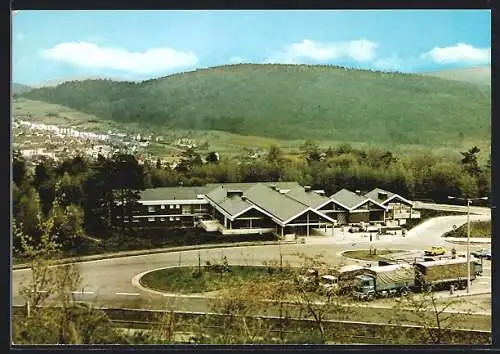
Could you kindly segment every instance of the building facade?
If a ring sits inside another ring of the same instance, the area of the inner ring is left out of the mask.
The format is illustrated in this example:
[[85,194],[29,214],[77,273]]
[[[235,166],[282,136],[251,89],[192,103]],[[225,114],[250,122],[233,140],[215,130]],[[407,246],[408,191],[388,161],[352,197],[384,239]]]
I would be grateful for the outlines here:
[[[363,223],[383,223],[389,218],[396,218],[409,208],[411,214],[411,202],[395,194],[388,195],[386,199],[380,200],[378,188],[364,195],[343,189],[327,198],[323,190],[312,190],[307,186],[302,186],[295,182],[263,182],[261,183],[226,183],[208,184],[202,187],[172,187],[148,189],[141,192],[137,207],[132,214],[131,221],[128,217],[124,222],[132,222],[135,226],[143,228],[189,228],[198,227],[210,232],[219,232],[224,235],[273,233],[281,237],[333,234],[334,227],[351,224]],[[116,215],[115,220],[120,221],[121,215]]]

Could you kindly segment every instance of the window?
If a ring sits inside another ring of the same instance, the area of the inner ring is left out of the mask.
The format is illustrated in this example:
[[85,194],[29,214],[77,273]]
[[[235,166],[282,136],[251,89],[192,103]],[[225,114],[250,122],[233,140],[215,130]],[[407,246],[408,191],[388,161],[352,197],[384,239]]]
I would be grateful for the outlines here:
[[180,220],[180,217],[175,217],[175,220],[178,221]]
[[165,222],[166,219],[164,218],[159,219],[163,222]]
[[148,220],[150,222],[154,222],[155,220],[155,218],[153,217],[149,217]]
[[148,212],[155,212],[155,207],[153,206],[149,206],[148,208]]
[[174,205],[172,203],[170,206],[170,209],[173,209],[174,207]]
[[137,218],[133,218],[133,222],[137,223],[137,222],[141,221]]
[[180,205],[177,204],[176,207],[178,210],[180,207]]
[[165,209],[165,205],[161,205],[161,209]]
[[174,221],[174,217],[169,217],[170,222],[171,221]]

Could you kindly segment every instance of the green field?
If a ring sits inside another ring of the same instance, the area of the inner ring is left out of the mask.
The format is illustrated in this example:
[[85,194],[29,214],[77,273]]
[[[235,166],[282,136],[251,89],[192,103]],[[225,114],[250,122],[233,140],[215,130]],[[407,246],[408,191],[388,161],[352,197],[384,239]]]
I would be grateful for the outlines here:
[[108,120],[123,123],[136,123],[141,128],[174,130],[199,131],[203,134],[213,131],[221,131],[234,134],[220,137],[207,135],[216,148],[227,145],[231,150],[237,144],[258,146],[267,145],[273,140],[294,142],[309,139],[331,143],[343,142],[389,146],[460,148],[464,146],[488,144],[491,136],[491,89],[486,85],[481,86],[468,83],[419,75],[353,70],[330,66],[241,64],[194,71],[138,83],[117,82],[108,80],[92,80],[64,83],[55,87],[40,88],[21,94],[26,98],[60,104]]

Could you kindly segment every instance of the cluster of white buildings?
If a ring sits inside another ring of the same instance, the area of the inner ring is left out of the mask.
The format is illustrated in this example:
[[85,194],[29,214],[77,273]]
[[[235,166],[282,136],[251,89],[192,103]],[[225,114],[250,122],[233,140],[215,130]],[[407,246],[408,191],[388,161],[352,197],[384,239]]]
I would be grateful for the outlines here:
[[197,146],[197,145],[192,139],[186,138],[181,138],[176,140],[175,145],[179,147],[194,148],[198,147]]
[[99,134],[91,132],[82,132],[77,130],[73,127],[69,128],[62,128],[55,125],[49,125],[42,123],[32,122],[21,120],[20,119],[13,123],[13,128],[20,127],[26,127],[30,129],[46,131],[51,132],[56,136],[61,138],[68,137],[72,137],[86,139],[95,140],[106,141],[110,140],[110,135],[106,134]]

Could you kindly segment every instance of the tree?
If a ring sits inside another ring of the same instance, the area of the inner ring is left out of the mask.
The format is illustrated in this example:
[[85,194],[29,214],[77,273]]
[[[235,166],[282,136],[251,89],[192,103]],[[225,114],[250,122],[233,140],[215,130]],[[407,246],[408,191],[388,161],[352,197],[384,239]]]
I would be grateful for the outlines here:
[[318,161],[320,161],[321,157],[321,154],[320,149],[318,145],[315,141],[311,140],[306,140],[304,144],[300,147],[300,149],[303,155],[307,162]]
[[[107,317],[102,311],[93,309],[87,306],[77,305],[73,299],[73,291],[80,289],[81,283],[81,277],[77,264],[55,265],[55,259],[59,254],[61,247],[53,233],[54,227],[53,217],[49,217],[42,225],[43,234],[39,241],[34,240],[14,227],[14,231],[22,241],[22,255],[30,264],[30,277],[27,283],[22,283],[19,292],[25,299],[27,304],[25,316],[21,318],[13,317],[13,341],[17,344],[117,344],[125,340],[118,334]],[[57,303],[58,308],[50,307],[50,303]]]
[[138,164],[138,162],[133,155],[125,154],[116,154],[113,158],[113,167],[111,175],[111,184],[113,196],[113,200],[112,204],[115,211],[113,217],[120,215],[120,221],[122,232],[125,228],[126,220],[128,220],[128,228],[132,228],[132,215],[137,211],[138,201],[140,198],[139,191],[144,189],[144,168]]
[[219,163],[220,160],[219,153],[215,152],[209,152],[206,156],[206,158],[205,158],[208,163]]
[[14,215],[19,224],[19,226],[24,233],[36,239],[40,236],[41,218],[42,218],[40,200],[36,191],[33,187],[27,186],[25,190],[20,192],[22,193],[17,206],[18,213]]
[[196,150],[194,147],[189,147],[184,150],[181,155],[181,161],[176,168],[176,170],[180,172],[187,173],[195,166],[203,165],[202,164],[203,162],[200,155]]
[[19,150],[14,150],[13,153],[12,171],[13,179],[14,183],[18,186],[21,186],[27,178],[27,174],[26,161]]
[[479,167],[478,160],[478,155],[480,151],[480,150],[477,146],[473,146],[472,148],[465,152],[461,152],[463,158],[461,161],[464,167],[464,170],[468,172],[471,176],[476,176],[481,172],[481,168]]
[[113,181],[114,176],[113,171],[114,166],[111,160],[107,159],[99,155],[97,160],[93,165],[91,171],[83,182],[83,190],[85,198],[83,202],[84,218],[84,226],[87,233],[91,235],[106,235],[111,228],[111,211],[114,203],[113,188],[115,181]]
[[[435,292],[430,289],[418,294],[411,294],[397,302],[393,307],[394,318],[392,322],[398,325],[411,324],[419,326],[423,329],[422,334],[418,341],[423,344],[460,344],[459,339],[449,335],[448,331],[463,327],[462,325],[467,322],[466,320],[471,311],[453,311],[454,307],[462,308],[466,302],[459,298],[444,300],[440,301],[437,297]],[[415,344],[415,338],[407,339],[411,344]],[[460,343],[464,345],[470,343]]]
[[69,173],[65,172],[60,180],[56,183],[55,188],[55,197],[63,208],[65,208],[71,204],[82,205],[84,197],[81,182],[75,177],[71,177]]

